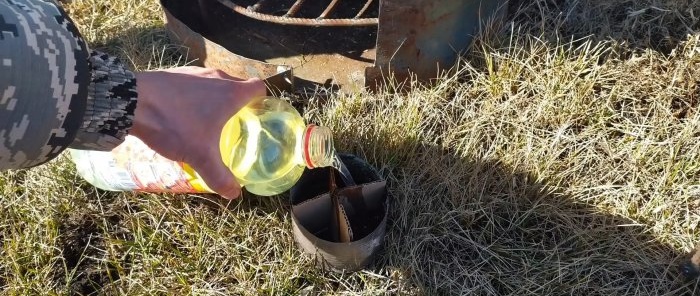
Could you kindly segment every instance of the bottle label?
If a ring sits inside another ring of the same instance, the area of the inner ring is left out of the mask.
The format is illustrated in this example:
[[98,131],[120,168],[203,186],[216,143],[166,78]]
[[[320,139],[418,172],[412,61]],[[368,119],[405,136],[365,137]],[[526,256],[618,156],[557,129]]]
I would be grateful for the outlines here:
[[96,165],[95,173],[100,174],[104,181],[112,187],[121,190],[149,192],[190,193],[204,193],[210,191],[192,168],[185,164],[167,159],[151,149],[137,137],[127,136],[124,142],[109,153],[111,157],[104,157],[103,171]]
[[94,178],[103,182],[100,182],[112,190],[121,191],[128,191],[135,190],[139,187],[134,181],[129,171],[117,165],[115,160],[110,152],[94,151],[89,151],[91,171],[90,171]]

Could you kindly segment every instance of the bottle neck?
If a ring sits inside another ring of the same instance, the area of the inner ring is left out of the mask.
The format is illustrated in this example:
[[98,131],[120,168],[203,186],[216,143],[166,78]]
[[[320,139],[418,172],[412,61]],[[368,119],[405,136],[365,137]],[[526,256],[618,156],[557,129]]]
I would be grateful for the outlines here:
[[302,150],[304,162],[307,167],[311,169],[322,167],[328,167],[333,165],[335,157],[335,150],[331,130],[326,127],[321,127],[314,125],[307,125],[302,141],[303,145]]

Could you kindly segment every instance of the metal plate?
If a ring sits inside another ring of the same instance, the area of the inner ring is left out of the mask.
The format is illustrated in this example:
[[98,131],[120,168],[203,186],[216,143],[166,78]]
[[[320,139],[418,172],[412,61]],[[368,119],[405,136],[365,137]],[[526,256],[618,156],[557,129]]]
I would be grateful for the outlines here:
[[497,12],[505,12],[505,0],[382,0],[380,4],[376,59],[374,67],[368,68],[365,74],[368,88],[375,88],[382,84],[385,77],[391,76],[400,83],[413,74],[418,80],[425,81],[438,77],[441,71],[451,68],[456,62],[460,54],[471,45],[475,36],[490,17]]

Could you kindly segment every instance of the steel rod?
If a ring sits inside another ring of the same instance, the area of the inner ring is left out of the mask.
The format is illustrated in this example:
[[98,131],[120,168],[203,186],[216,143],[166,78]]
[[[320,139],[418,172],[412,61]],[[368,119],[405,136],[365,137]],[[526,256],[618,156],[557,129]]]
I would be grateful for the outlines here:
[[305,0],[297,0],[292,6],[289,10],[285,16],[286,17],[293,17],[298,11],[301,7]]
[[367,2],[365,4],[355,17],[355,18],[359,18],[364,14],[371,4],[372,4],[373,0],[367,0]]
[[318,18],[319,19],[324,19],[334,10],[337,5],[339,1],[340,0],[332,0],[332,1],[329,5],[322,13]]
[[259,0],[258,2],[251,6],[248,6],[248,10],[255,12],[257,12],[264,3],[268,1],[266,0]]
[[278,16],[255,12],[234,3],[229,0],[216,0],[220,3],[238,13],[254,19],[281,24],[307,26],[374,26],[378,25],[378,18],[343,19],[314,19],[290,17]]

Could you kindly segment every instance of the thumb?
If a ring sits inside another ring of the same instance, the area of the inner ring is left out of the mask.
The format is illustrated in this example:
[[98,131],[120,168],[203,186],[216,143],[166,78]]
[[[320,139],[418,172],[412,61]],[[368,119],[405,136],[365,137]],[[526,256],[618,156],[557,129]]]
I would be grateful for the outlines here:
[[216,152],[215,157],[211,157],[212,154],[199,161],[192,165],[192,166],[199,174],[209,188],[226,199],[235,199],[239,197],[241,193],[241,188],[236,179],[228,167],[222,162],[220,158]]

